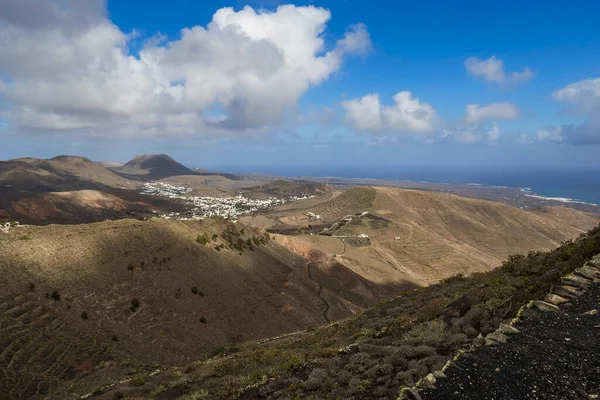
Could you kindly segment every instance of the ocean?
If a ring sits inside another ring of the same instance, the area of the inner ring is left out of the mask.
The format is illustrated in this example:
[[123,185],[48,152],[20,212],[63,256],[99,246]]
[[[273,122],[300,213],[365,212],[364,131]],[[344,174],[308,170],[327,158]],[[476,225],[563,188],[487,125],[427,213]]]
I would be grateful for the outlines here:
[[249,172],[262,173],[288,177],[331,177],[423,181],[432,183],[477,184],[485,186],[502,186],[514,188],[527,188],[532,193],[540,196],[558,198],[600,205],[600,166],[597,168],[565,168],[561,169],[553,168],[540,168],[484,169],[451,167],[447,168],[439,167],[418,168],[414,167],[372,167],[366,168],[344,167],[305,167],[261,168],[257,171],[249,171],[237,170],[231,172]]

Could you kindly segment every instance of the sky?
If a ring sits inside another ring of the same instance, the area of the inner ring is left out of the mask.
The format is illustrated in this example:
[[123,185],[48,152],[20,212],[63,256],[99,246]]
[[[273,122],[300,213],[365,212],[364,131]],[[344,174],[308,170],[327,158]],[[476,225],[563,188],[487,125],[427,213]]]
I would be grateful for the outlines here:
[[28,156],[47,158],[62,154],[81,155],[96,160],[124,162],[139,153],[165,153],[191,167],[267,173],[352,169],[368,175],[370,170],[461,167],[474,169],[599,167],[600,153],[600,30],[597,26],[600,2],[594,0],[530,2],[516,1],[379,1],[334,0],[286,3],[274,0],[238,1],[160,0],[1,0],[0,5],[0,160]]

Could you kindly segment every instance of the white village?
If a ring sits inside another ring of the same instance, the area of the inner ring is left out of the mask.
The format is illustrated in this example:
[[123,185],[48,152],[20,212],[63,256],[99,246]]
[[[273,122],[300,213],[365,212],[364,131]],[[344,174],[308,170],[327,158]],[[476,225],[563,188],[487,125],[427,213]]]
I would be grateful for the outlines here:
[[191,196],[192,189],[181,186],[177,186],[162,182],[153,182],[144,183],[141,193],[148,195],[164,197],[172,199],[180,199],[186,202],[190,205],[190,209],[183,212],[172,212],[164,214],[158,214],[159,217],[166,219],[189,220],[198,220],[208,218],[236,219],[240,215],[263,211],[273,206],[310,198],[315,196],[292,196],[285,198],[280,198],[270,197],[266,199],[254,199],[248,198],[240,194],[230,197],[209,197]]

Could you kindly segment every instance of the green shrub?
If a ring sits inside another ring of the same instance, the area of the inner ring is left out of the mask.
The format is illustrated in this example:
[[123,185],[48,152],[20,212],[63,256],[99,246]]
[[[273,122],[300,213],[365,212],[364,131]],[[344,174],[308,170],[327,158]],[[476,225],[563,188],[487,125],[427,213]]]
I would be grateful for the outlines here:
[[195,286],[194,285],[191,289],[191,292],[195,295],[199,294],[198,293],[198,288]]
[[81,317],[83,320],[87,320],[88,319],[88,315],[86,311],[83,311],[81,315]]
[[129,271],[133,271],[134,269],[134,265],[131,263],[129,263],[127,267],[127,268]]
[[145,383],[145,381],[143,377],[136,377],[130,380],[132,381],[129,382],[131,386],[143,386]]
[[203,316],[198,320],[202,323],[204,324],[208,323],[207,322],[206,318]]
[[205,245],[210,241],[209,237],[207,233],[202,234],[204,235],[198,235],[196,239],[196,242],[201,243],[199,244]]
[[35,283],[30,283],[29,286],[29,290],[31,291],[35,291],[36,286]]
[[53,300],[58,301],[62,298],[57,290],[53,290],[50,296]]

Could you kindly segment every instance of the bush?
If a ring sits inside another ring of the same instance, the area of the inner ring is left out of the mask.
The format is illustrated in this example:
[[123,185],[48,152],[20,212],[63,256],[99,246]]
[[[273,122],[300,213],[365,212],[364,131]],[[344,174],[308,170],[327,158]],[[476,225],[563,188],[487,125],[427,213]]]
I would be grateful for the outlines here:
[[81,317],[83,320],[87,320],[88,319],[88,315],[86,311],[83,311],[81,315]]
[[145,383],[145,381],[143,377],[138,377],[131,379],[130,384],[132,386],[143,386]]
[[199,244],[205,245],[210,241],[209,237],[207,233],[202,234],[204,235],[198,235],[196,239],[196,242],[201,243]]
[[30,283],[29,286],[29,290],[31,291],[35,291],[36,286],[35,283]]
[[53,300],[58,301],[62,298],[57,290],[54,290],[51,294],[50,296]]
[[127,267],[127,268],[129,271],[133,271],[134,269],[134,265],[131,263],[129,263]]
[[206,318],[203,316],[198,320],[202,323],[204,324],[208,323],[207,322]]
[[130,308],[132,312],[136,312],[137,308],[139,308],[140,305],[140,301],[136,298],[135,298],[131,300],[131,308]]
[[198,293],[198,288],[195,286],[191,288],[191,292],[195,295],[199,294]]

